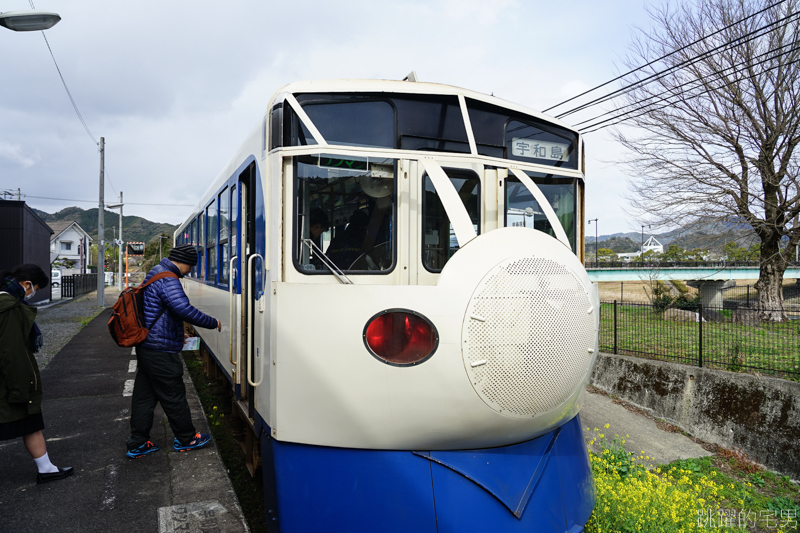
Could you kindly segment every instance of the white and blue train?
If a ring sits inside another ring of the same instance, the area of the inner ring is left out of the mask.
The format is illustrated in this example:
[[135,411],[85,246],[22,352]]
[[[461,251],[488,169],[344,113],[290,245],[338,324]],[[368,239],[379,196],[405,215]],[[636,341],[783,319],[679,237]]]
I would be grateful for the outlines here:
[[183,285],[199,309],[223,320],[223,332],[201,332],[205,352],[230,381],[235,393],[234,408],[244,421],[249,465],[261,465],[270,532],[581,532],[595,505],[594,487],[578,414],[598,350],[599,298],[583,266],[584,188],[583,142],[577,131],[541,113],[489,96],[450,86],[410,81],[339,80],[299,82],[285,86],[271,97],[264,117],[214,181],[175,236],[176,244],[195,243],[201,259]]

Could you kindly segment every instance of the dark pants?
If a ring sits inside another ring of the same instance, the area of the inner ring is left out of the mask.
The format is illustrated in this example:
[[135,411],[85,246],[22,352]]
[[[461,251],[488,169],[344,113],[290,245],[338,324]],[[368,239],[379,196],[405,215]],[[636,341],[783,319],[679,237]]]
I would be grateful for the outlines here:
[[186,391],[183,379],[183,366],[180,353],[158,352],[137,347],[137,370],[132,397],[131,420],[131,435],[126,443],[129,450],[139,447],[150,439],[150,431],[152,427],[156,404],[160,403],[168,419],[172,431],[181,444],[186,444],[192,440],[196,432],[192,422],[190,410],[186,397]]

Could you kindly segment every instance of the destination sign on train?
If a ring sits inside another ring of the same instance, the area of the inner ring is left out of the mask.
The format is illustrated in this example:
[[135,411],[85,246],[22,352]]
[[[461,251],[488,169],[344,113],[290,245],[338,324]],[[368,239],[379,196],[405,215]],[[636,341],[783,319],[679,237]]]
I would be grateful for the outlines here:
[[558,161],[569,161],[569,144],[561,143],[556,143],[538,140],[533,140],[521,138],[514,138],[512,141],[512,154],[515,156],[544,159]]
[[363,160],[344,159],[327,157],[319,157],[316,162],[319,167],[338,168],[348,170],[363,170],[369,172],[368,176],[379,178],[392,178],[394,174],[394,168],[392,164],[385,164]]

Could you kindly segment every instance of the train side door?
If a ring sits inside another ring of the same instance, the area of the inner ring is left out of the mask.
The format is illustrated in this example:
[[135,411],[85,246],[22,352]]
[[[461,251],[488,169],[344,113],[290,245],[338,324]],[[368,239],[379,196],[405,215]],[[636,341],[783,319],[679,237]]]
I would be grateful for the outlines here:
[[255,419],[255,389],[252,384],[255,380],[255,370],[249,362],[254,359],[250,352],[254,349],[254,337],[253,316],[255,312],[254,300],[255,296],[256,271],[261,265],[256,258],[255,233],[255,164],[253,163],[239,176],[239,226],[238,230],[239,250],[238,264],[240,273],[238,277],[239,309],[238,330],[239,332],[237,378],[240,385],[239,400],[251,420]]

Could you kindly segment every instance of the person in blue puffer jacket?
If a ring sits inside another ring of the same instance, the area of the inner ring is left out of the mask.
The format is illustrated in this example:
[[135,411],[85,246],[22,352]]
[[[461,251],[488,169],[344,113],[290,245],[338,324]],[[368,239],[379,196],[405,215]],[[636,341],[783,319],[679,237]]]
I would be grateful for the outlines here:
[[147,274],[145,281],[162,272],[172,272],[176,277],[165,277],[155,281],[144,289],[144,306],[145,324],[150,327],[149,334],[143,343],[136,347],[137,370],[132,397],[131,419],[131,435],[127,440],[127,457],[138,458],[159,450],[159,446],[149,440],[156,404],[160,402],[175,436],[173,450],[181,452],[202,448],[210,441],[210,435],[196,432],[192,422],[183,379],[183,365],[180,353],[184,343],[183,323],[187,322],[197,327],[221,330],[221,322],[191,306],[179,279],[187,274],[197,263],[197,252],[194,246],[186,244],[173,248],[168,257],[164,259]]

